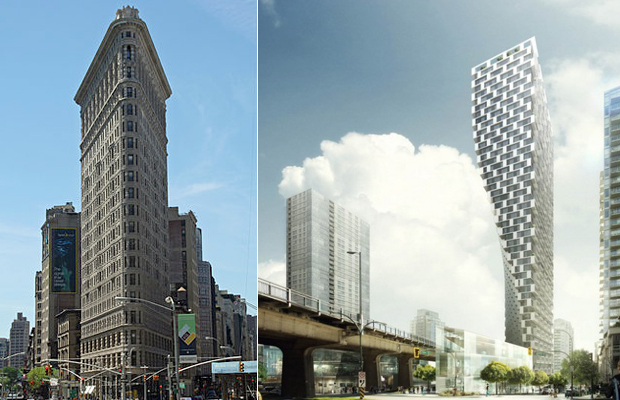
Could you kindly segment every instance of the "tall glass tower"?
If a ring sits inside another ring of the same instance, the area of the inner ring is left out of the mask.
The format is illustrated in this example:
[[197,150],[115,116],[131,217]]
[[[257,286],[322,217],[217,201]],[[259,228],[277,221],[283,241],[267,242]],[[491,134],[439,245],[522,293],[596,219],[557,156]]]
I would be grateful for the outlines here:
[[347,254],[348,251],[361,252],[362,274],[362,309],[366,319],[369,315],[370,304],[369,291],[369,224],[339,205],[310,189],[287,199],[287,287],[301,292],[321,300],[322,306],[329,306],[333,312],[342,312],[355,318],[359,312],[359,254]]
[[481,176],[490,199],[500,240],[505,276],[505,333],[507,342],[533,348],[533,368],[551,373],[553,357],[553,148],[551,127],[535,39],[531,38],[487,60],[472,69],[472,112],[475,148]]
[[620,87],[616,87],[604,93],[604,168],[601,189],[601,252],[600,275],[600,289],[601,303],[600,330],[601,338],[607,332],[611,324],[615,323],[620,315]]

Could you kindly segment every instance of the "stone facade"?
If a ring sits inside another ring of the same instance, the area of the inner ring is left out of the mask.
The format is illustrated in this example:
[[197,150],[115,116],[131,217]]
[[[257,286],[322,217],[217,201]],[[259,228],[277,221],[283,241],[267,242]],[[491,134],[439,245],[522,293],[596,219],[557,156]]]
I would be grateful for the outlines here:
[[[46,219],[41,228],[42,238],[42,262],[40,290],[37,294],[37,312],[35,322],[35,337],[34,341],[35,349],[35,364],[40,365],[41,360],[58,358],[57,325],[56,315],[66,309],[80,309],[80,214],[75,212],[75,208],[70,202],[65,205],[52,207],[46,211]],[[73,253],[65,255],[74,262],[73,268],[63,268],[58,264],[66,262],[61,253],[70,248]],[[58,278],[54,281],[54,274],[58,275],[62,268],[63,272],[74,274],[67,278],[67,282],[58,282]],[[72,234],[73,243],[68,242],[68,247],[59,241],[65,240],[65,234]],[[61,283],[71,283],[72,288],[67,290],[58,288]],[[54,243],[58,243],[56,251],[54,248]]]
[[[139,18],[137,8],[126,7],[117,11],[116,18],[110,25],[75,97],[76,104],[80,105],[81,129],[82,256],[81,361],[109,368],[118,368],[123,362],[131,373],[137,373],[142,365],[161,367],[166,365],[166,356],[173,353],[171,338],[171,317],[169,312],[137,302],[118,302],[115,297],[134,297],[161,304],[169,294],[168,235],[167,217],[168,212],[167,171],[166,100],[171,94],[170,87],[145,23]],[[96,373],[93,367],[82,372],[87,376]]]

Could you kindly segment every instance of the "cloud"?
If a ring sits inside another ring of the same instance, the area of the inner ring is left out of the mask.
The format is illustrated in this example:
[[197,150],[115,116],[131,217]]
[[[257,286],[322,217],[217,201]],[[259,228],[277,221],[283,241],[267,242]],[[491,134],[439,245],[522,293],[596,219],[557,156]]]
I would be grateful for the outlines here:
[[[308,188],[312,188],[368,221],[371,227],[371,317],[406,330],[419,307],[439,311],[441,318],[449,324],[494,337],[504,338],[504,321],[503,270],[498,239],[492,219],[492,210],[476,169],[470,157],[450,147],[421,145],[418,150],[405,136],[394,133],[384,135],[349,133],[338,142],[322,141],[320,156],[304,160],[303,165],[285,167],[279,189],[282,197],[288,197]],[[463,312],[465,301],[469,310]]]
[[576,347],[591,350],[598,337],[599,312],[598,308],[599,234],[599,175],[603,168],[604,147],[603,138],[603,97],[605,91],[619,85],[618,57],[597,53],[574,59],[554,60],[548,64],[550,73],[545,77],[545,83],[549,107],[555,138],[555,291],[555,317],[565,319],[571,322],[575,331]]
[[570,13],[584,17],[599,25],[616,29],[619,27],[616,16],[620,13],[620,3],[615,0],[605,0],[589,1],[585,2],[580,0],[547,0],[548,3],[558,6],[565,10],[569,11]]
[[277,28],[281,25],[281,22],[280,17],[276,10],[275,5],[275,0],[260,0],[260,3],[265,13],[273,19],[274,27]]
[[202,183],[195,183],[181,189],[179,195],[176,196],[176,198],[182,198],[191,196],[218,189],[224,186],[224,185],[218,182],[206,182]]
[[258,262],[258,276],[263,279],[286,287],[286,262],[271,260],[264,262]]
[[250,40],[256,40],[256,4],[255,0],[229,0],[225,1],[213,0],[195,0],[195,2],[205,9],[209,13],[213,15],[229,26],[245,35]]

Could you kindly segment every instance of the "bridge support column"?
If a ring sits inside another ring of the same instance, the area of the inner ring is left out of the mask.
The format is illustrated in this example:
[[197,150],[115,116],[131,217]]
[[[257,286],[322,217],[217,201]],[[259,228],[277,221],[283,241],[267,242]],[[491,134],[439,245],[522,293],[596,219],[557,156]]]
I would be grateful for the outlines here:
[[379,360],[384,351],[371,350],[365,349],[363,353],[364,355],[364,369],[366,373],[366,386],[367,392],[371,387],[379,388],[381,383],[380,377],[379,364]]
[[313,347],[307,346],[299,346],[295,344],[288,344],[280,343],[278,345],[283,354],[282,369],[282,396],[289,398],[291,397],[306,398],[315,396],[314,373],[312,354],[311,354]]
[[406,354],[397,354],[398,366],[398,386],[408,387],[412,387],[412,375],[411,360],[413,359],[412,355]]

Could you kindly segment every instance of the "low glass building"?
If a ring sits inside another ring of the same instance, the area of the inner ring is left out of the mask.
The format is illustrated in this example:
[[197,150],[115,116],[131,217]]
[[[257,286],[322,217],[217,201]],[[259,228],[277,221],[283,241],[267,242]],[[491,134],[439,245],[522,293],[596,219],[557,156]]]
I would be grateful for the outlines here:
[[[436,370],[436,385],[438,393],[457,387],[459,391],[486,393],[486,382],[480,378],[480,373],[492,360],[504,363],[511,368],[522,366],[532,367],[532,356],[528,356],[529,349],[459,329],[446,327],[437,329]],[[492,383],[489,388],[491,393],[495,393],[495,387]]]

